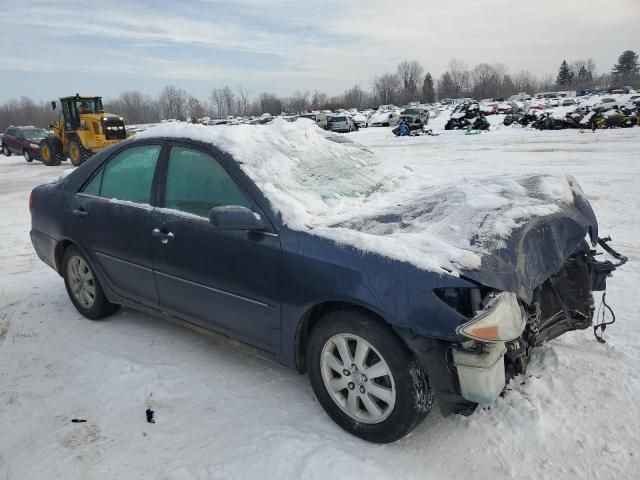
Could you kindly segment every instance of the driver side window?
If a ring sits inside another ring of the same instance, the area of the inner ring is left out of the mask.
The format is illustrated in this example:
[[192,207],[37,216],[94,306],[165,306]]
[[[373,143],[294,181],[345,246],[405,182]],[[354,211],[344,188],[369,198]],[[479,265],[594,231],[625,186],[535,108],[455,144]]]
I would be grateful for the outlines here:
[[165,197],[165,208],[177,210],[208,218],[210,209],[217,206],[238,205],[251,209],[252,203],[242,191],[220,163],[208,154],[188,148],[178,147],[172,147],[168,164]]

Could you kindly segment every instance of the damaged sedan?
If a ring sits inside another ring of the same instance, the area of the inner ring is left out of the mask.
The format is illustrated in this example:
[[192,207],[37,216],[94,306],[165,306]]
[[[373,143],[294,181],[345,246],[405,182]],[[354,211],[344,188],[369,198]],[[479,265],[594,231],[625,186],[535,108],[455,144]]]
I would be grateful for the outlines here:
[[176,124],[160,125],[103,151],[56,182],[36,187],[31,193],[32,242],[39,257],[61,275],[74,308],[92,321],[107,317],[123,305],[235,338],[308,376],[317,399],[329,416],[347,432],[372,442],[389,443],[408,435],[426,416],[435,402],[444,414],[467,413],[496,401],[510,378],[526,371],[532,349],[569,331],[593,326],[594,292],[605,291],[607,277],[626,260],[599,237],[596,216],[577,183],[570,177],[548,175],[471,177],[444,185],[428,174],[380,157],[355,143],[302,122],[275,121],[270,125],[222,127]]

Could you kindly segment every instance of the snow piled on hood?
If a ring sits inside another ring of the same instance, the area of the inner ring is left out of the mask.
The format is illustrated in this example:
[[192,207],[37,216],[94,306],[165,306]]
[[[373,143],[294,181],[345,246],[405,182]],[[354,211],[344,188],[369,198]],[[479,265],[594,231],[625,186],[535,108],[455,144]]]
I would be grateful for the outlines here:
[[504,176],[470,177],[453,184],[444,184],[426,171],[418,171],[402,166],[402,159],[385,159],[342,136],[325,132],[310,121],[289,122],[276,120],[269,125],[205,126],[180,123],[164,124],[138,134],[137,138],[164,137],[187,138],[212,144],[230,153],[263,192],[288,228],[310,233],[367,251],[410,263],[427,270],[457,274],[460,270],[480,268],[482,256],[502,246],[513,230],[535,216],[549,215],[560,211],[561,204],[571,204],[576,192],[565,176]]

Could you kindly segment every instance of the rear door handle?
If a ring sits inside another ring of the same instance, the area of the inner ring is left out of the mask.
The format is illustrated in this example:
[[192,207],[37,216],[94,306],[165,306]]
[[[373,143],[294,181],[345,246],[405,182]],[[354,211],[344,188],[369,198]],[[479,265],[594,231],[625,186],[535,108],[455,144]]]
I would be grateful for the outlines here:
[[174,234],[170,231],[166,231],[166,229],[164,229],[156,228],[152,230],[152,235],[157,238],[161,238],[161,242],[164,244],[167,244],[169,240],[175,238]]
[[82,218],[86,217],[89,214],[82,208],[78,209],[74,209],[72,213],[75,216]]

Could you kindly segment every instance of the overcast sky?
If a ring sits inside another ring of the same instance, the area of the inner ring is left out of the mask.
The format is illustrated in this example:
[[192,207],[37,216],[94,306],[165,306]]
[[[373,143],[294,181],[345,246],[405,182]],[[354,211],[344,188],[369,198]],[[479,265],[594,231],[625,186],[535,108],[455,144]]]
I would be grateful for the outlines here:
[[626,49],[640,50],[640,0],[402,0],[395,2],[384,0],[286,0],[182,1],[122,0],[92,1],[0,0],[0,101],[23,95],[42,100],[77,93],[113,97],[122,91],[136,89],[154,95],[166,84],[176,85],[205,100],[213,87],[242,84],[255,94],[263,90],[281,94],[318,89],[334,95],[357,83],[369,89],[371,77],[394,69],[402,59],[416,59],[436,77],[443,73],[452,56],[472,65],[480,62],[505,63],[511,72],[527,69],[539,76],[556,72],[560,61],[593,58],[600,72],[610,70],[619,54]]

